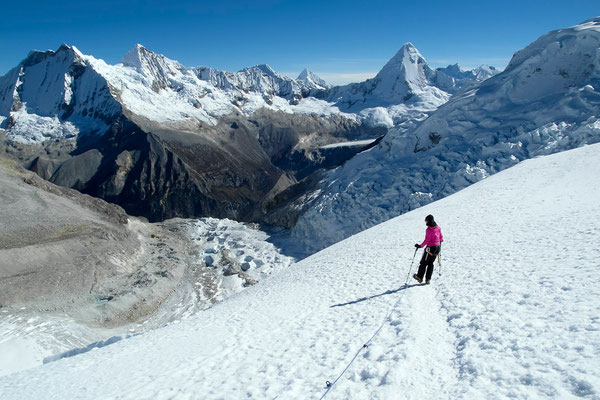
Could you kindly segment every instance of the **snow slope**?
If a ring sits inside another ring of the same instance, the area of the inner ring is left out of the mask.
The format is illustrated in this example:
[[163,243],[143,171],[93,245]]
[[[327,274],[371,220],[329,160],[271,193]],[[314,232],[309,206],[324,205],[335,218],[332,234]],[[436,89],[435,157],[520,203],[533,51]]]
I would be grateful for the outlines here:
[[[597,157],[600,145],[592,145],[523,162],[448,197],[388,221],[319,252],[271,278],[187,320],[94,351],[0,378],[2,399],[192,399],[286,398],[372,399],[575,398],[600,399],[600,322],[599,249],[600,188],[589,180],[600,173]],[[435,273],[431,286],[404,285],[413,254],[412,244],[423,239],[425,214],[435,214],[445,235],[442,276]],[[325,381],[337,382],[326,393]]]
[[379,146],[356,156],[343,166],[332,172],[323,180],[320,194],[293,229],[293,235],[309,247],[319,249],[390,218],[451,194],[483,178],[531,157],[557,152],[600,141],[600,17],[573,27],[550,32],[515,54],[505,71],[486,80],[474,89],[458,93],[420,124],[399,124],[389,132]]

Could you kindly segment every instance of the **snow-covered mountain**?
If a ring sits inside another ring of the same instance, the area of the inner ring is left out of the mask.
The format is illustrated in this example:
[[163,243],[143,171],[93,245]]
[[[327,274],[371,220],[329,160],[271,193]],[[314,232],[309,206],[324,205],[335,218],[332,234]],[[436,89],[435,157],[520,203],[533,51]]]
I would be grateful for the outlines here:
[[435,72],[429,66],[424,58],[411,43],[406,43],[384,66],[375,77],[361,83],[354,83],[344,86],[333,88],[329,94],[330,98],[344,105],[350,110],[362,110],[366,104],[373,103],[373,105],[396,105],[408,102],[413,103],[425,103],[435,108],[448,100],[449,95],[433,85],[432,79]]
[[305,70],[295,80],[282,76],[265,64],[247,68],[234,73],[207,67],[186,67],[175,61],[149,50],[138,44],[124,56],[121,63],[113,65],[83,54],[75,47],[63,45],[56,51],[34,51],[18,66],[0,79],[0,124],[6,131],[9,140],[27,143],[39,143],[47,139],[72,138],[80,134],[103,133],[121,111],[129,116],[159,123],[188,127],[199,122],[215,125],[221,117],[233,113],[250,115],[262,108],[290,113],[328,115],[336,114],[352,120],[381,125],[378,115],[385,111],[397,119],[414,109],[421,111],[430,111],[447,101],[451,94],[467,82],[478,82],[488,76],[475,71],[463,71],[461,77],[432,70],[413,45],[408,42],[382,69],[376,77],[362,83],[333,88],[312,72]]
[[297,171],[311,171],[341,163],[362,149],[358,147],[352,152],[321,151],[320,146],[342,141],[381,137],[385,131],[362,124],[357,116],[343,113],[327,101],[304,97],[317,88],[308,83],[283,77],[265,65],[248,68],[235,74],[203,68],[189,68],[138,45],[125,55],[121,63],[113,65],[83,54],[74,47],[63,45],[57,51],[31,52],[27,58],[0,80],[0,147],[46,179],[122,205],[131,213],[157,220],[178,216],[210,216],[237,219],[258,219],[263,211],[262,202],[266,202],[295,181]]
[[484,65],[472,70],[463,70],[457,63],[444,68],[437,68],[434,80],[437,86],[449,93],[455,94],[459,90],[469,86],[473,86],[499,73],[499,72],[496,68]]
[[[477,84],[492,75],[491,69],[483,66],[476,70],[470,71],[463,71],[456,67],[450,66],[445,69],[434,70],[427,63],[425,59],[412,43],[406,43],[384,66],[375,77],[364,82],[351,84],[330,89],[325,97],[336,104],[343,110],[357,113],[371,124],[385,125],[391,127],[408,119],[417,120],[423,119],[426,115],[448,101],[451,95],[467,84]],[[491,74],[484,73],[489,69]]]
[[[596,398],[599,391],[600,318],[599,252],[593,244],[582,251],[582,243],[597,243],[600,239],[600,225],[593,223],[600,218],[600,187],[590,183],[590,177],[599,175],[598,144],[521,163],[451,196],[367,230],[306,259],[206,311],[175,324],[98,349],[0,378],[0,391],[4,400],[22,399],[173,398],[232,399],[315,398],[344,399]],[[438,219],[445,237],[441,270],[437,263],[432,286],[405,284],[414,252],[412,244],[424,238],[424,216],[431,213]]]
[[327,82],[311,71],[305,68],[298,76],[296,80],[304,83],[308,87],[312,89],[318,89],[323,90],[327,89],[331,87]]
[[293,230],[294,235],[311,247],[321,248],[375,224],[448,195],[490,175],[526,159],[565,150],[600,141],[600,18],[595,18],[576,26],[551,32],[515,54],[507,68],[471,90],[460,92],[419,125],[404,127],[400,125],[393,129],[376,148],[360,154],[328,175],[318,188],[308,209],[299,219]]
[[326,147],[331,144],[380,139],[393,124],[419,121],[451,96],[437,87],[431,77],[436,75],[412,45],[407,44],[384,67],[375,79],[353,87],[331,88],[320,78],[306,69],[296,80],[282,76],[265,64],[232,73],[205,67],[187,67],[136,44],[116,66],[83,54],[74,47],[63,45],[56,51],[33,52],[15,68],[0,79],[0,122],[1,148],[46,179],[122,205],[130,213],[156,220],[178,216],[202,217],[209,216],[242,220],[259,220],[282,191],[313,172],[339,165],[370,145]]
[[63,45],[56,51],[40,52],[33,50],[22,63],[0,78],[0,127],[6,129],[8,140],[27,143],[38,143],[48,139],[74,138],[82,131],[91,134],[103,133],[107,130],[109,123],[121,113],[123,107],[115,98],[115,91],[100,72],[89,67],[88,59],[75,48]]
[[[221,116],[237,112],[248,115],[261,108],[297,113],[342,114],[323,100],[312,99],[308,104],[298,104],[313,91],[323,89],[321,80],[295,80],[279,75],[267,65],[253,66],[236,73],[231,73],[203,67],[189,68],[138,45],[125,55],[121,63],[113,66],[93,57],[84,55],[74,47],[63,45],[56,51],[32,51],[21,64],[0,79],[0,120],[9,140],[27,143],[37,143],[50,139],[74,137],[79,134],[103,133],[121,111],[153,122],[187,124],[202,122],[214,125]],[[349,114],[350,119],[357,119]]]

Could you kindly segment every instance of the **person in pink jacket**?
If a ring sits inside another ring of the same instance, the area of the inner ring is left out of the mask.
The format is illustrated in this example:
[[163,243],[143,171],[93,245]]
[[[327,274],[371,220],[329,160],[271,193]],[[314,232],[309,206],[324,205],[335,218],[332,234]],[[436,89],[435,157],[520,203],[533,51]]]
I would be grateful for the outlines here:
[[437,224],[432,215],[428,215],[425,220],[427,226],[425,240],[420,244],[415,244],[416,249],[426,246],[420,263],[418,272],[412,277],[421,284],[425,276],[425,283],[429,285],[433,272],[433,264],[436,258],[441,253],[441,244],[443,240],[441,229]]

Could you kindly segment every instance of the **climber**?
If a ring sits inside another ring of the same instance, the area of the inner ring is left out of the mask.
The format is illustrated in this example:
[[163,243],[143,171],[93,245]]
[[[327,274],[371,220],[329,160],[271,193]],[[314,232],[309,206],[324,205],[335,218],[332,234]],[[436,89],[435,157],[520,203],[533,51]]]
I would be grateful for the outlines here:
[[441,252],[441,244],[443,240],[441,229],[437,224],[432,215],[427,215],[425,221],[427,226],[425,240],[420,244],[415,244],[416,249],[426,246],[420,263],[418,272],[412,277],[421,284],[425,276],[425,283],[429,285],[433,272],[433,264],[435,260]]

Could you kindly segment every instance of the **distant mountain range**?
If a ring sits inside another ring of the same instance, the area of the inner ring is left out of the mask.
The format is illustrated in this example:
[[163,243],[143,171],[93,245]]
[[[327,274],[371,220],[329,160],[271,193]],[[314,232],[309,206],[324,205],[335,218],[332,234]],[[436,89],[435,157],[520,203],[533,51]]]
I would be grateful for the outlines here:
[[[362,83],[334,88],[306,69],[294,80],[277,73],[266,64],[247,68],[235,73],[204,67],[187,67],[138,45],[124,56],[121,63],[113,65],[83,54],[75,47],[63,45],[56,51],[33,51],[15,68],[0,78],[0,129],[4,131],[6,151],[45,179],[122,205],[128,212],[157,220],[178,216],[211,216],[245,220],[258,220],[280,202],[278,194],[301,180],[327,168],[338,166],[382,137],[395,121],[422,119],[468,82],[475,84],[488,76],[480,71],[494,71],[486,67],[470,72],[457,69],[452,74],[431,69],[412,44],[405,44],[375,78]],[[335,143],[355,141],[353,145],[324,147]]]
[[116,65],[109,65],[64,44],[57,51],[33,52],[18,66],[0,79],[0,121],[5,138],[0,144],[4,152],[48,180],[121,205],[131,214],[145,216],[155,221],[167,218],[209,216],[282,225],[309,248],[318,249],[377,223],[447,195],[524,159],[599,141],[599,75],[600,21],[597,17],[571,28],[550,32],[517,53],[503,73],[487,66],[464,72],[457,64],[433,70],[413,45],[407,42],[373,79],[342,86],[331,86],[307,69],[296,80],[278,74],[265,64],[232,73],[205,67],[189,68],[137,45]]
[[[422,122],[401,124],[390,130],[377,147],[354,157],[341,167],[329,172],[303,200],[289,206],[281,213],[302,207],[298,221],[294,224],[293,235],[314,251],[390,218],[449,195],[475,182],[527,159],[570,149],[600,141],[600,18],[594,18],[573,27],[550,32],[516,53],[504,71],[474,86],[467,84]],[[442,75],[461,77],[453,66],[436,71],[439,84]],[[469,212],[465,209],[465,218],[469,218]]]
[[376,76],[362,83],[333,87],[306,68],[295,80],[282,76],[265,64],[247,68],[235,73],[204,67],[189,68],[138,45],[124,56],[121,63],[113,66],[81,53],[78,49],[64,44],[56,51],[32,51],[25,60],[0,79],[0,119],[11,140],[26,143],[38,143],[48,139],[71,138],[79,135],[104,133],[120,113],[127,113],[158,123],[187,125],[200,122],[215,125],[220,117],[234,113],[250,115],[261,108],[291,113],[328,115],[339,114],[353,120],[364,122],[368,113],[354,114],[369,108],[405,104],[409,107],[430,110],[443,103],[460,88],[483,81],[498,72],[492,67],[484,66],[474,70],[464,71],[456,65],[435,70],[429,67],[424,59],[412,44],[406,43]]

